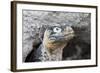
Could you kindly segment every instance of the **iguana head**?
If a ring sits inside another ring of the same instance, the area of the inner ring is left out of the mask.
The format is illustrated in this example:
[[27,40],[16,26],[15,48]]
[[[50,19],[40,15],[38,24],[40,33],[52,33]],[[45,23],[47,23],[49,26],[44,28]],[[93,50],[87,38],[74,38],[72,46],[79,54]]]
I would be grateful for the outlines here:
[[71,26],[50,26],[52,27],[48,27],[45,31],[43,41],[43,43],[46,47],[51,49],[55,49],[59,47],[60,48],[61,46],[61,48],[65,45],[67,45],[65,44],[75,36],[74,31]]

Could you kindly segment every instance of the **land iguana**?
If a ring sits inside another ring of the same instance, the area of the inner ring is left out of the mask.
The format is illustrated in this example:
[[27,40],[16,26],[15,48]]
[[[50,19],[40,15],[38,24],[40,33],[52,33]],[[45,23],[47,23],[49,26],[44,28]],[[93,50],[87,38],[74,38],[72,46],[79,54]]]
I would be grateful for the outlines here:
[[41,44],[36,50],[33,54],[33,57],[30,57],[30,59],[28,58],[26,58],[26,62],[30,62],[31,60],[31,62],[38,61],[61,61],[62,59],[63,49],[67,44],[75,35],[74,31],[71,26],[51,26],[49,27],[45,30],[43,40]]

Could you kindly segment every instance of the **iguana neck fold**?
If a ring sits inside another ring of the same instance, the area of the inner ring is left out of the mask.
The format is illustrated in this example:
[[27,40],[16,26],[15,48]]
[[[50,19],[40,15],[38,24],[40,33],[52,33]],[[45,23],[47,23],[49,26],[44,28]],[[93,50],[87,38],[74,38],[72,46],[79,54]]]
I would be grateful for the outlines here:
[[55,49],[51,49],[47,48],[42,44],[41,45],[37,50],[36,55],[36,59],[39,59],[41,61],[61,61],[62,59],[62,57],[63,49],[65,45],[61,48],[59,48],[59,47]]

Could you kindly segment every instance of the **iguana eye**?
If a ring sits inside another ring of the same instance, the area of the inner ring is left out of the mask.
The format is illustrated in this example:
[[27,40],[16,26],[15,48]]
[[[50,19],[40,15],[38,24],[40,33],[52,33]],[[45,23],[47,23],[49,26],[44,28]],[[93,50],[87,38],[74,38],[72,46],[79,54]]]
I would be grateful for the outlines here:
[[58,27],[55,27],[53,30],[54,32],[59,33],[63,30],[62,29]]

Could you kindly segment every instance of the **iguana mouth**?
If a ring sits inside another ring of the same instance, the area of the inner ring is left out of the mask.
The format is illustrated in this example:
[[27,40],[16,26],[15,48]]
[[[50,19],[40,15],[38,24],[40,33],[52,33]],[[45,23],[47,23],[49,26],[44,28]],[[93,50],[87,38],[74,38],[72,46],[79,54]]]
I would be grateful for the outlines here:
[[59,40],[63,39],[65,37],[63,36],[52,36],[48,39],[56,41]]
[[58,42],[62,41],[66,41],[66,37],[68,36],[69,37],[73,37],[75,35],[72,33],[67,34],[62,36],[51,36],[48,38],[52,41],[60,41]]
[[57,36],[53,35],[49,36],[49,39],[52,40],[58,40],[56,39],[61,40],[66,38],[64,37],[70,36],[74,36],[74,32],[69,33],[64,35],[59,35]]

